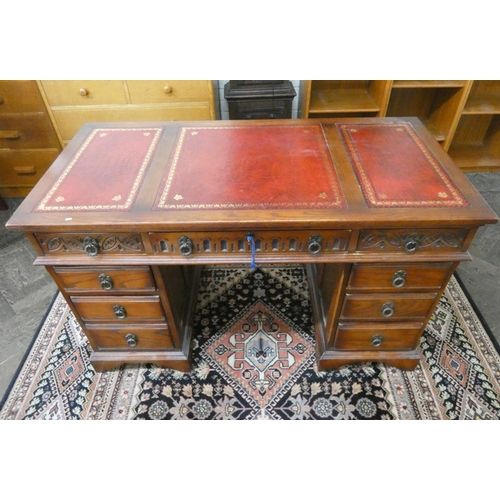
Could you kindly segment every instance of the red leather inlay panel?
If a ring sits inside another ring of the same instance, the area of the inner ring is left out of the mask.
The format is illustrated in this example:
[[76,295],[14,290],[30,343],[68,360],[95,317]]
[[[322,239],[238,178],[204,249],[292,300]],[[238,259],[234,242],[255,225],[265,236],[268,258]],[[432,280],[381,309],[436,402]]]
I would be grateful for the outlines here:
[[468,203],[440,164],[418,136],[409,122],[396,124],[342,124],[337,126],[343,138],[345,146],[367,203],[371,207],[453,207],[466,206]]
[[121,211],[130,209],[141,185],[163,128],[136,128],[132,129],[94,129],[69,163],[59,178],[35,211],[70,211],[74,210]]
[[155,203],[154,209],[231,209],[282,208],[340,208],[346,206],[339,183],[320,125],[305,125],[275,126],[258,125],[253,126],[205,127],[186,127],[181,130]]

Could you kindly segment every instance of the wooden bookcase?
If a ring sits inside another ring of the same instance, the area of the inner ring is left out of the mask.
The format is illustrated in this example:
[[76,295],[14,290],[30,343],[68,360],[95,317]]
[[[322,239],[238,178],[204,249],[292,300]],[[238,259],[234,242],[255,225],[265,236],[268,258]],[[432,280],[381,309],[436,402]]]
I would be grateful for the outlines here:
[[496,170],[500,171],[500,81],[484,80],[476,80],[472,84],[466,103],[462,111],[449,153],[457,164],[463,170],[482,170],[487,171]]
[[417,116],[427,128],[463,171],[500,171],[500,81],[486,80],[393,80],[303,80],[300,88],[299,105],[302,118],[329,118],[375,116],[400,117]]

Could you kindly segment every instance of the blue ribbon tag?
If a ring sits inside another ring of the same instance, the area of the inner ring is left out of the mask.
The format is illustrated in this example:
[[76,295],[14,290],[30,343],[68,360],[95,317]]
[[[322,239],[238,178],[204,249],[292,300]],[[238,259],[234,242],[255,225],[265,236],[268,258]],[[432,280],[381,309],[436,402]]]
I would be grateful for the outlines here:
[[256,267],[255,258],[255,254],[256,250],[255,241],[252,235],[247,235],[247,241],[251,244],[252,258],[250,266],[252,270],[254,270],[258,267]]

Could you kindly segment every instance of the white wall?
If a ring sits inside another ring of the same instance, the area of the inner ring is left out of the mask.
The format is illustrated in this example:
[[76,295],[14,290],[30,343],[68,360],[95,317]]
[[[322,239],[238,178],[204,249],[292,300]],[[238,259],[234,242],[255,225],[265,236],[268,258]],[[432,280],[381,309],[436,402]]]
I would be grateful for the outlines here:
[[[229,118],[228,102],[224,97],[224,85],[230,80],[215,80],[213,81],[215,92],[216,103],[216,107],[218,110],[218,119],[228,120]],[[297,118],[298,110],[299,86],[300,80],[290,80],[296,92],[296,96],[292,102],[292,118]]]

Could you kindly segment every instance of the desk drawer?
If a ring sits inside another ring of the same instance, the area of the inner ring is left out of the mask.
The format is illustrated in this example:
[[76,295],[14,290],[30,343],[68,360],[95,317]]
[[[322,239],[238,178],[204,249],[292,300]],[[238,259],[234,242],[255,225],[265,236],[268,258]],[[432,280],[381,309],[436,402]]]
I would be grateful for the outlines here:
[[6,150],[0,151],[0,185],[5,186],[34,186],[57,157],[61,151],[54,149],[42,150],[32,151]]
[[32,80],[0,80],[0,113],[18,113],[41,112],[45,112],[45,107],[42,99],[39,93],[36,82]]
[[365,292],[372,291],[385,291],[396,292],[433,290],[439,290],[447,279],[453,263],[427,263],[423,264],[401,263],[399,264],[355,264],[352,269],[349,279],[348,286],[348,291],[361,291]]
[[208,81],[204,80],[175,80],[171,81],[143,80],[128,80],[127,84],[131,101],[133,104],[137,104],[189,102],[209,102],[212,96]]
[[173,347],[171,336],[167,324],[156,324],[154,325],[131,325],[116,327],[118,326],[101,326],[87,325],[87,331],[92,344],[98,349],[114,349],[131,351],[138,350],[149,350],[168,349]]
[[120,254],[124,254],[141,255],[146,253],[143,245],[141,235],[133,233],[117,233],[107,234],[91,233],[87,234],[77,233],[36,233],[35,235],[44,253],[48,255],[73,254],[86,254],[92,257],[101,254],[111,255]]
[[[245,232],[197,232],[195,233],[150,233],[150,240],[155,253],[184,258],[192,255],[215,256],[219,254],[251,254],[252,248]],[[322,231],[311,230],[309,231],[256,231],[252,234],[254,238],[257,256],[263,254],[274,255],[281,254],[290,255],[299,253],[316,255],[347,252],[349,243],[350,231],[346,230],[331,230]]]
[[358,351],[396,350],[407,350],[416,348],[418,344],[421,332],[423,327],[423,323],[359,323],[339,324],[334,344],[334,349]]
[[121,268],[106,266],[108,267],[53,267],[54,271],[62,283],[68,293],[83,292],[104,291],[112,293],[119,292],[149,292],[156,291],[156,285],[150,268],[146,266]]
[[19,115],[15,114],[9,115],[0,115],[0,149],[14,149],[59,148],[59,144],[53,130],[52,125],[47,116],[43,113],[30,113],[32,114]]
[[112,321],[116,324],[118,322],[150,321],[161,320],[166,321],[163,309],[158,296],[141,296],[137,297],[129,296],[70,296],[71,299],[81,317],[85,322]]
[[389,321],[405,320],[416,318],[424,319],[438,294],[426,293],[415,293],[413,294],[347,294],[344,303],[341,314],[341,319],[358,320],[367,320],[371,321],[382,320]]
[[460,252],[467,236],[469,229],[443,228],[441,229],[412,229],[364,230],[360,232],[357,248],[359,252],[401,252],[406,255],[411,254],[445,252]]
[[45,80],[41,82],[50,106],[80,106],[114,104],[125,104],[127,101],[123,82],[119,80],[90,81],[88,80]]

